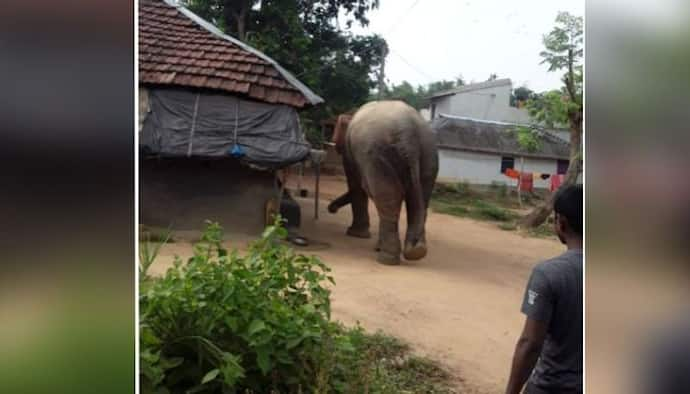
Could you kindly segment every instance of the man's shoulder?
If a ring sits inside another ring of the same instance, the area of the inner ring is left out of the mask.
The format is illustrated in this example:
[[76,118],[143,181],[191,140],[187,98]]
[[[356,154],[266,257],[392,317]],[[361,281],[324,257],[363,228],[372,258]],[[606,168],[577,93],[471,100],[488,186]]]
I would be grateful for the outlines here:
[[561,273],[564,269],[568,269],[574,265],[581,265],[582,261],[582,252],[569,250],[562,254],[539,263],[533,268],[534,272],[548,277]]

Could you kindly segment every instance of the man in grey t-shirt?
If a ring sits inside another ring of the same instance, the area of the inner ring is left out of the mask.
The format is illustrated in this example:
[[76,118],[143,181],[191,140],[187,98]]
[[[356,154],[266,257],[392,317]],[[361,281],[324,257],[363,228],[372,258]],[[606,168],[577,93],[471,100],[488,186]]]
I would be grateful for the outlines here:
[[559,239],[569,248],[564,254],[538,264],[533,270],[527,286],[522,304],[522,311],[526,316],[524,328],[515,350],[509,381],[506,390],[506,394],[519,394],[527,381],[525,393],[531,394],[570,393],[583,393],[582,372],[582,332],[583,327],[582,302],[583,295],[582,268],[583,261],[582,244],[582,187],[579,185],[563,186],[557,193],[554,204],[555,220],[555,229]]

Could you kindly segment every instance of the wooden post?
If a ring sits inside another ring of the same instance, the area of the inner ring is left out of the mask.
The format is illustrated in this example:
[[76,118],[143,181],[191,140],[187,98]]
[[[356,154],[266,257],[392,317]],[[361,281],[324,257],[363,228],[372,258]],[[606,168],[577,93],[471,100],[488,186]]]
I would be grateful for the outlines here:
[[517,188],[519,205],[521,209],[523,206],[521,196],[521,183],[522,175],[524,171],[524,157],[520,157],[521,166],[520,167],[520,174],[518,178]]
[[320,160],[316,163],[315,172],[316,176],[315,177],[316,184],[315,185],[315,207],[314,216],[315,220],[318,220],[319,200],[319,193],[320,171]]

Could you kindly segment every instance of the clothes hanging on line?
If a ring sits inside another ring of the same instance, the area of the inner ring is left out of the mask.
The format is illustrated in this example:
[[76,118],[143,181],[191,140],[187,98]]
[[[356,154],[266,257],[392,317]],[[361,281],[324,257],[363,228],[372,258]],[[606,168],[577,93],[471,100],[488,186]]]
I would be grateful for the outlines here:
[[559,188],[563,181],[565,176],[564,174],[553,174],[551,177],[551,182],[550,191],[553,192],[557,190]]
[[521,173],[511,168],[507,168],[503,174],[511,178],[518,179],[520,174]]
[[522,191],[527,191],[532,192],[533,190],[533,173],[520,173],[519,189]]

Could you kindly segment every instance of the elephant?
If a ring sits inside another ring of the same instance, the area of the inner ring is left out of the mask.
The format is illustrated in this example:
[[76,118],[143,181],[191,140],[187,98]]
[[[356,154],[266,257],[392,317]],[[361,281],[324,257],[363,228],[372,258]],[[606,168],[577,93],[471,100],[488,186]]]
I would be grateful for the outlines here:
[[407,226],[403,254],[405,260],[419,260],[427,255],[425,227],[428,205],[438,172],[438,153],[435,137],[429,125],[414,108],[401,101],[388,100],[371,102],[361,106],[353,116],[340,115],[334,134],[336,149],[341,155],[349,190],[329,204],[328,211],[334,213],[347,204],[352,206],[352,224],[347,230],[347,235],[363,238],[370,238],[369,226],[368,199],[373,199],[379,217],[379,237],[376,248],[378,262],[390,265],[400,264],[401,248],[399,230],[399,219],[402,203],[406,202]]

